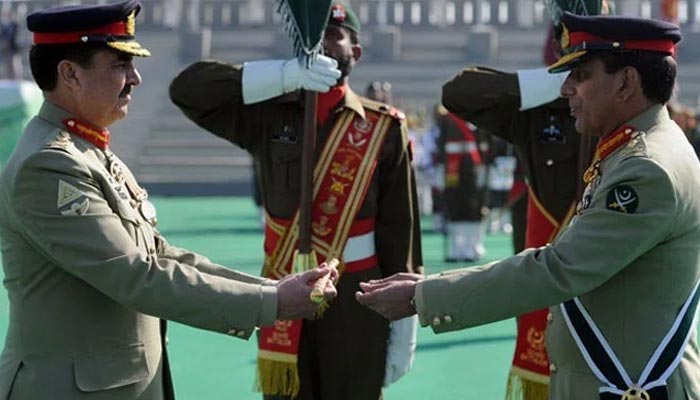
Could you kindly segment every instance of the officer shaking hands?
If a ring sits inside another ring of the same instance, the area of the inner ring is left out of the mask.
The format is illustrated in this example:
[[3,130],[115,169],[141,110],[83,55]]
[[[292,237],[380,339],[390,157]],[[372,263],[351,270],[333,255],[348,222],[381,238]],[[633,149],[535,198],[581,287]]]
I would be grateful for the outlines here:
[[365,283],[356,295],[358,301],[392,320],[417,313],[422,326],[430,325],[437,334],[505,319],[544,307],[551,307],[547,320],[546,345],[550,357],[551,399],[700,399],[700,355],[698,351],[695,316],[698,303],[700,270],[700,165],[680,128],[670,119],[664,105],[670,98],[676,78],[675,45],[681,38],[680,29],[674,24],[653,20],[608,16],[582,17],[567,13],[561,18],[564,30],[561,41],[564,54],[549,71],[571,70],[561,89],[561,95],[567,99],[578,133],[601,137],[593,161],[583,177],[586,187],[571,224],[551,244],[538,248],[530,248],[516,255],[487,265],[445,272],[426,277],[404,274]]
[[[54,8],[28,15],[27,26],[34,33],[30,57],[32,73],[46,100],[29,124],[0,178],[0,232],[5,286],[9,294],[10,312],[8,333],[0,359],[0,399],[174,399],[165,343],[166,319],[247,340],[257,327],[274,324],[275,319],[312,318],[318,306],[310,300],[311,283],[328,274],[337,275],[335,269],[325,266],[277,281],[243,274],[211,262],[207,258],[169,245],[156,229],[155,209],[129,170],[110,149],[110,125],[126,116],[133,89],[142,82],[132,57],[150,55],[135,39],[135,19],[142,5],[136,0],[118,3]],[[328,300],[337,294],[331,282],[324,289],[324,297]]]

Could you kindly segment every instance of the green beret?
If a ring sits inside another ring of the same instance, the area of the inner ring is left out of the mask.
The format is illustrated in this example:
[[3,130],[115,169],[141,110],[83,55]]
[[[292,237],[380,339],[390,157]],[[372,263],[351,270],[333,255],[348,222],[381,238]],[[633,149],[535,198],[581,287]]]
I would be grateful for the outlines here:
[[359,34],[360,32],[360,24],[359,20],[354,12],[350,8],[350,7],[340,3],[333,3],[330,12],[329,21],[329,25],[341,26]]

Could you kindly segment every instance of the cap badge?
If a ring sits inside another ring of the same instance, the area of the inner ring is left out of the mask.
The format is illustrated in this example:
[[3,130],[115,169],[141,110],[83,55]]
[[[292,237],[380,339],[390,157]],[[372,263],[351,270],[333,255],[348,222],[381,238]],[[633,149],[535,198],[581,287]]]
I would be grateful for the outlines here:
[[136,13],[135,10],[128,15],[126,23],[126,31],[127,35],[132,36],[136,35],[135,34],[135,17]]
[[561,45],[562,49],[569,47],[570,43],[570,35],[569,31],[566,26],[563,23],[562,26]]
[[346,11],[344,6],[340,5],[334,5],[331,11],[331,17],[337,22],[342,23],[345,21],[346,17]]

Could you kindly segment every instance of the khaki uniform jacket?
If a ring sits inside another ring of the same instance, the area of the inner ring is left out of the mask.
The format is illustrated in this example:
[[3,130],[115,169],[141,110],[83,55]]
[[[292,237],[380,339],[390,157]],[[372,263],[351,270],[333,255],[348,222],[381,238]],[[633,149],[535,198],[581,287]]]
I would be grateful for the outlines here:
[[529,110],[520,111],[520,93],[517,75],[481,67],[468,67],[459,73],[444,85],[442,102],[446,108],[460,117],[491,133],[508,141],[514,145],[528,183],[546,210],[558,221],[563,221],[572,204],[575,200],[582,170],[587,166],[592,154],[594,143],[589,154],[580,154],[581,136],[575,131],[574,120],[569,116],[568,100],[560,99]]
[[0,233],[5,281],[10,303],[9,328],[0,360],[0,400],[87,399],[123,400],[138,399],[173,399],[164,346],[164,319],[248,339],[256,326],[273,324],[277,311],[277,290],[259,278],[239,273],[213,263],[203,257],[169,245],[137,209],[139,204],[127,189],[109,172],[108,157],[112,157],[129,174],[128,170],[109,150],[104,151],[79,137],[63,132],[62,120],[71,116],[47,101],[38,115],[30,122],[0,178]]
[[[601,161],[599,185],[593,189],[591,202],[552,245],[530,250],[488,265],[452,271],[429,277],[417,284],[415,300],[421,324],[430,326],[438,333],[480,325],[550,306],[551,317],[546,332],[546,345],[552,366],[550,399],[596,400],[600,384],[584,361],[556,305],[578,296],[633,380],[638,379],[647,361],[670,327],[700,274],[700,165],[682,131],[671,121],[664,107],[656,105],[629,121],[642,133]],[[696,336],[694,331],[678,369],[671,376],[668,383],[670,399],[700,399],[700,365]],[[638,199],[636,210],[627,214],[611,209],[610,192],[621,185],[632,187]]]
[[[196,124],[222,138],[248,151],[254,159],[258,171],[264,207],[272,217],[291,220],[298,208],[300,192],[300,172],[304,113],[302,92],[295,92],[255,104],[244,105],[242,97],[242,66],[215,61],[196,62],[179,74],[171,84],[170,95],[173,102]],[[357,219],[375,218],[375,246],[382,275],[387,276],[400,272],[413,272],[422,269],[419,220],[414,177],[411,165],[411,157],[405,121],[397,116],[392,123],[379,156],[378,164],[364,200],[358,212]],[[342,110],[349,108],[364,118],[367,111],[389,113],[393,110],[385,105],[360,97],[349,90],[323,126],[319,125],[316,143],[316,159]]]

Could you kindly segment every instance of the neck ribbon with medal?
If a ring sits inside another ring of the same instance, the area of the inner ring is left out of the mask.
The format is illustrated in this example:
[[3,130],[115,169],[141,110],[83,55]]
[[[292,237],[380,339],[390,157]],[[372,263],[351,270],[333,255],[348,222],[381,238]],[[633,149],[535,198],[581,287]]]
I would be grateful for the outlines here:
[[134,209],[138,209],[143,218],[153,226],[157,223],[156,210],[154,206],[148,199],[147,191],[139,186],[131,172],[126,168],[123,165],[109,148],[110,138],[110,134],[108,130],[95,127],[90,124],[75,118],[69,118],[62,121],[64,126],[69,132],[78,136],[91,143],[103,151],[107,159],[107,166],[110,174],[118,185],[125,185],[131,195],[130,204]]
[[636,130],[633,126],[624,125],[613,133],[602,138],[597,145],[595,153],[590,165],[583,174],[583,179],[586,186],[581,201],[577,204],[576,214],[577,216],[590,206],[595,189],[599,186],[602,177],[600,169],[600,164],[612,153],[630,140],[634,135]]

